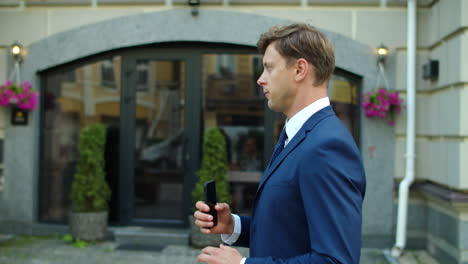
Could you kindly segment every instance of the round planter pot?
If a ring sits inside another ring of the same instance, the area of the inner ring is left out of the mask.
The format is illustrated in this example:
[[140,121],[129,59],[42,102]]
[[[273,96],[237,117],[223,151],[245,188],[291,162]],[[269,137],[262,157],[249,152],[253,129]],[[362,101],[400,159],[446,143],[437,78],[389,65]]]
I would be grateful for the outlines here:
[[208,246],[218,246],[222,243],[221,236],[218,234],[205,234],[201,233],[199,227],[194,224],[194,218],[191,214],[189,217],[190,228],[191,226],[190,242],[192,246],[198,248],[202,248]]
[[70,225],[71,233],[74,239],[90,241],[104,240],[106,236],[107,231],[107,227],[108,211],[103,212],[81,213],[70,212]]

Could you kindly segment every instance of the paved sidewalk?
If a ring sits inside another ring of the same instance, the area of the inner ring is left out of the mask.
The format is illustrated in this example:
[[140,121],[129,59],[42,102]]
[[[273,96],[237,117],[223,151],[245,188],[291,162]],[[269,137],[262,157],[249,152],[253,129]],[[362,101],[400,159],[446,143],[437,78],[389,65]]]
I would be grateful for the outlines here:
[[[97,264],[128,264],[132,263],[145,264],[187,264],[196,263],[196,257],[199,253],[199,249],[192,248],[188,246],[183,246],[175,245],[147,247],[143,246],[134,248],[131,250],[118,249],[120,245],[114,242],[105,242],[89,246],[85,248],[77,248],[58,238],[20,237],[13,238],[0,235],[0,264]],[[437,264],[423,251],[408,252],[401,260],[399,264]],[[361,260],[361,264],[385,264],[389,263],[385,259],[381,250],[371,249],[363,249]],[[242,254],[247,255],[248,251],[244,248],[239,248]]]

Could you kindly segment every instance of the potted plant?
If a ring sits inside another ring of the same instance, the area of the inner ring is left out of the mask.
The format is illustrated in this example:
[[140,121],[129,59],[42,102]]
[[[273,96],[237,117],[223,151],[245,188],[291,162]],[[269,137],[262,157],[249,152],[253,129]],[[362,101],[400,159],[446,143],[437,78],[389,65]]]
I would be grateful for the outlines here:
[[79,151],[79,156],[75,174],[72,181],[71,195],[72,209],[70,217],[70,226],[72,235],[75,240],[84,240],[89,241],[102,240],[105,238],[107,230],[108,204],[111,193],[110,189],[105,180],[104,161],[104,151],[106,135],[106,130],[104,126],[100,124],[92,124],[82,129],[80,134]]
[[4,85],[0,85],[0,106],[8,107],[13,106],[11,107],[16,107],[20,109],[29,111],[30,110],[34,110],[38,102],[38,98],[39,94],[38,92],[32,89],[32,85],[29,81],[25,81],[18,85],[8,80]]
[[32,90],[32,85],[29,81],[25,81],[19,84],[14,83],[9,80],[3,85],[0,85],[0,106],[7,108],[11,108],[11,123],[15,125],[26,125],[28,120],[28,112],[34,110],[38,102],[39,93],[33,89]]
[[395,122],[395,116],[401,112],[403,101],[399,96],[399,92],[397,91],[388,90],[384,88],[381,88],[376,91],[369,91],[363,94],[361,104],[365,112],[366,117],[370,118],[375,117],[382,119],[387,120],[388,125],[393,126]]
[[[198,179],[192,194],[193,205],[198,201],[204,201],[204,183],[210,180],[215,180],[216,184],[217,201],[230,204],[231,202],[231,197],[228,179],[228,170],[227,157],[226,142],[224,137],[219,128],[210,128],[205,131],[203,143],[203,151],[201,168],[197,172]],[[196,247],[204,247],[210,245],[219,245],[221,242],[219,235],[211,235],[204,234],[199,231],[199,227],[195,226],[193,216],[189,216],[189,220],[191,225],[191,244]]]

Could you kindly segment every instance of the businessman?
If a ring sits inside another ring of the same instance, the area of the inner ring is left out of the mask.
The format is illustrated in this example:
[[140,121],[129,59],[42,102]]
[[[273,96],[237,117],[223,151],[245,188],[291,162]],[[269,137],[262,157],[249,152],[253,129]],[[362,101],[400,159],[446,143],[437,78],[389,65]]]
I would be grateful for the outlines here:
[[234,248],[225,245],[204,248],[198,257],[198,261],[211,264],[271,264],[275,263],[346,264],[358,264],[360,259],[362,207],[365,191],[365,175],[359,151],[349,132],[332,110],[327,94],[328,82],[334,70],[335,64],[333,47],[325,35],[309,25],[295,24],[279,28],[272,28],[261,36],[257,45],[263,56],[264,71],[257,81],[262,88],[270,109],[285,114],[287,120],[271,158],[258,187],[251,217],[232,215],[228,205],[224,203],[217,203],[218,225],[213,227],[212,217],[205,213],[210,210],[204,202],[196,202],[195,222],[204,234],[221,234],[225,244],[250,247],[250,256],[245,258]]

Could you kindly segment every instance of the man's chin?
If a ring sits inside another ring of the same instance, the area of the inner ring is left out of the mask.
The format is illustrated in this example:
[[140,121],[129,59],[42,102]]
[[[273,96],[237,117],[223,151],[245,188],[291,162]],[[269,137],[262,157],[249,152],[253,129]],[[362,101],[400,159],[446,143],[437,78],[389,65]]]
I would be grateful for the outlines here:
[[272,104],[270,100],[268,102],[268,108],[273,111],[276,112],[281,112],[280,108],[279,110],[278,107]]
[[275,111],[274,108],[274,107],[271,102],[272,101],[268,100],[267,105],[270,110]]

